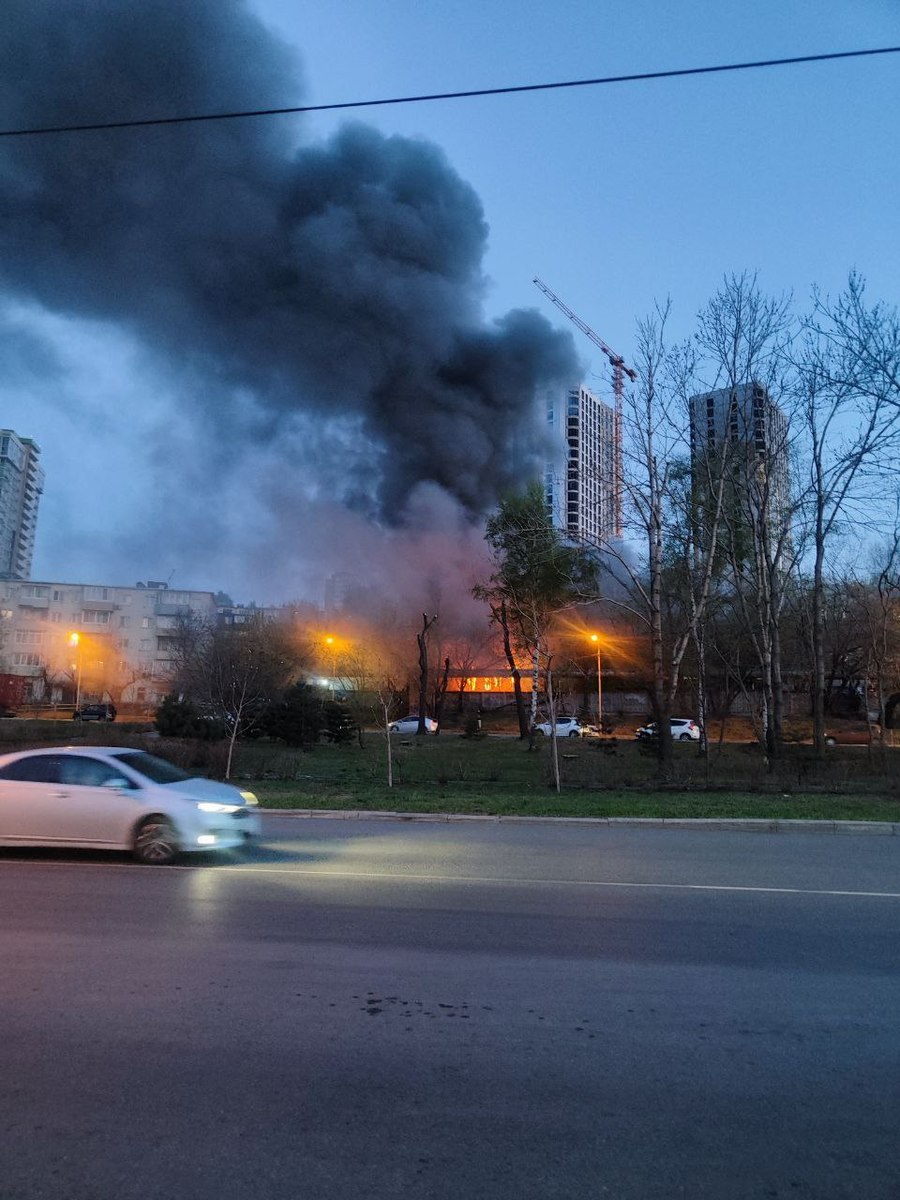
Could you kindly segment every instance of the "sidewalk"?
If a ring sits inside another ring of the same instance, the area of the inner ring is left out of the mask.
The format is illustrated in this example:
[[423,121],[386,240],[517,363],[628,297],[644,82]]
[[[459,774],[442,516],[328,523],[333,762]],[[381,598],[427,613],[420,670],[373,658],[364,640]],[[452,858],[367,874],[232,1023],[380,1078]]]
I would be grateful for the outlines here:
[[480,815],[353,810],[273,809],[260,807],[260,814],[286,817],[343,820],[374,820],[408,822],[448,823],[461,822],[467,823],[544,824],[561,824],[621,827],[671,828],[701,830],[721,830],[763,833],[804,833],[900,836],[900,823],[857,821],[832,821],[735,818],[676,818],[529,816]]

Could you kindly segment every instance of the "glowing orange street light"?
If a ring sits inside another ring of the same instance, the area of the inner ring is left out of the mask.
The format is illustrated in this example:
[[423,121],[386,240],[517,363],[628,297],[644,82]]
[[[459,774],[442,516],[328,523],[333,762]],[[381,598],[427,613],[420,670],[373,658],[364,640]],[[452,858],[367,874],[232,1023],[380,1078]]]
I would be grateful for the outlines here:
[[331,635],[326,635],[325,642],[330,651],[331,673],[331,691],[333,696],[335,692],[336,653],[335,644],[335,638]]
[[77,647],[78,651],[77,666],[73,663],[73,669],[77,671],[76,680],[76,696],[75,707],[77,712],[80,707],[80,699],[82,679],[82,652],[81,637],[78,632],[70,632],[68,640],[68,644],[73,648]]
[[599,635],[595,633],[590,635],[590,640],[596,645],[597,659],[597,689],[598,707],[597,724],[602,733],[602,684],[601,665],[600,646],[601,640]]

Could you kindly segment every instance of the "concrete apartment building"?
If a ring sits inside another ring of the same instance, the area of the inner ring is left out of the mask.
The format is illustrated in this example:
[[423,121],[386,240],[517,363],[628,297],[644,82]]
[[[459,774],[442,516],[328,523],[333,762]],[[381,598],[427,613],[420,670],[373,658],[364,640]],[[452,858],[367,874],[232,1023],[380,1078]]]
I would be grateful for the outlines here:
[[[216,598],[213,592],[169,589],[165,583],[150,582],[126,587],[11,580],[0,583],[0,672],[28,677],[33,701],[72,703],[80,674],[82,699],[111,699],[117,704],[156,705],[165,694],[172,668],[177,629],[182,618],[191,614],[213,625],[217,620]],[[72,633],[80,635],[75,645]]]
[[547,508],[554,525],[572,539],[597,545],[615,536],[617,526],[616,423],[614,410],[582,384],[561,395],[549,393],[546,398],[546,418],[556,450],[553,460],[547,465],[545,477]]
[[719,389],[691,397],[691,452],[694,459],[713,448],[726,446],[736,453],[735,461],[737,486],[742,488],[741,504],[757,504],[760,497],[764,497],[771,526],[775,531],[788,516],[790,503],[790,470],[789,427],[786,413],[771,399],[763,383],[752,381],[739,387]]
[[0,433],[0,580],[22,580],[30,578],[39,500],[44,484],[44,475],[39,465],[40,449],[32,439],[20,436],[10,429],[2,429]]

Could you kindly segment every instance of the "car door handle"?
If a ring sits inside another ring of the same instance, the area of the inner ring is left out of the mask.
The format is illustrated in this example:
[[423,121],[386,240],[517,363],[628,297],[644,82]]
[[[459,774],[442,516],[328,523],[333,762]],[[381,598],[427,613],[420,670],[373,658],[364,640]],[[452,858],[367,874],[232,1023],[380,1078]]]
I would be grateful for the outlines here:
[[64,798],[68,797],[70,793],[67,791],[58,791],[50,793],[51,798]]

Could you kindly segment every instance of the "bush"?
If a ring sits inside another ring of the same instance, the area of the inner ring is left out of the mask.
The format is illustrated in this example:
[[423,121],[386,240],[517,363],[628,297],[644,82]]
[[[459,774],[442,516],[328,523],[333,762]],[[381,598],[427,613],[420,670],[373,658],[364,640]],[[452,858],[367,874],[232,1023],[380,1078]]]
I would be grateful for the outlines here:
[[158,733],[164,737],[191,738],[208,741],[220,740],[226,736],[227,730],[225,721],[200,712],[191,701],[170,693],[162,701],[155,714],[154,725]]
[[298,682],[287,689],[279,701],[269,704],[260,722],[260,731],[270,738],[296,746],[312,746],[323,740],[336,744],[345,744],[352,739],[357,728],[347,705],[334,699],[326,699],[319,690],[304,682]]
[[356,733],[357,728],[347,704],[334,700],[324,702],[322,715],[324,720],[322,734],[326,740],[334,744],[343,745],[351,741]]

